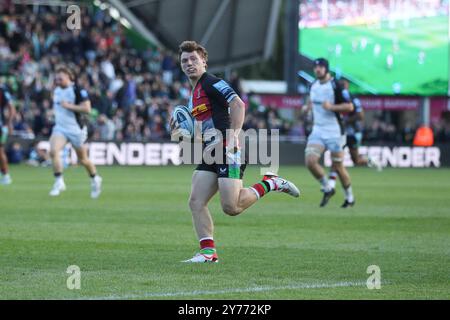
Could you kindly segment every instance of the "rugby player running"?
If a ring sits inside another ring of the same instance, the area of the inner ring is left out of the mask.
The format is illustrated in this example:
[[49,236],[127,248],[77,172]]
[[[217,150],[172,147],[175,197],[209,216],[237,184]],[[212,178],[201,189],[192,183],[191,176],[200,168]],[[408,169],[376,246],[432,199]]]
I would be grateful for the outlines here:
[[56,87],[53,92],[53,107],[55,115],[55,122],[50,139],[50,154],[52,161],[55,180],[54,184],[50,192],[50,196],[58,196],[67,189],[63,177],[63,167],[60,154],[66,144],[70,142],[75,150],[79,161],[86,169],[91,179],[91,198],[98,198],[101,192],[102,178],[97,175],[97,171],[95,166],[88,157],[85,142],[87,138],[87,121],[86,116],[91,112],[91,103],[87,91],[81,88],[76,85],[73,71],[69,68],[65,66],[60,66],[56,68],[55,77],[55,83]]
[[[272,191],[284,192],[294,197],[298,197],[300,193],[296,186],[291,182],[272,174],[265,175],[262,181],[244,189],[242,180],[246,164],[241,164],[236,156],[232,162],[214,160],[213,164],[207,164],[202,156],[202,163],[198,165],[193,174],[189,205],[192,214],[194,227],[200,244],[200,250],[193,258],[183,261],[191,263],[219,262],[213,235],[214,231],[214,224],[207,204],[215,194],[219,192],[222,210],[227,215],[236,216],[255,203],[266,194]],[[213,129],[217,130],[224,138],[218,141],[222,144],[224,158],[233,158],[233,154],[239,154],[239,145],[238,136],[243,124],[245,115],[245,104],[228,83],[206,72],[208,59],[208,54],[206,49],[194,41],[184,41],[179,47],[179,57],[182,70],[188,78],[193,89],[191,95],[188,107],[195,120],[202,123],[202,132]],[[177,124],[171,119],[172,130],[177,129]],[[232,130],[231,138],[227,140],[227,131]],[[203,142],[203,149],[207,144]]]
[[335,193],[335,188],[329,183],[324,170],[319,161],[324,151],[328,149],[331,153],[332,167],[332,171],[337,173],[339,177],[345,193],[345,201],[342,206],[344,208],[354,205],[355,202],[352,190],[350,176],[343,164],[345,137],[344,127],[341,113],[347,112],[351,112],[354,108],[348,91],[340,87],[339,83],[329,74],[329,64],[327,60],[323,58],[319,58],[314,61],[314,72],[316,79],[311,85],[308,102],[303,109],[304,113],[312,109],[313,115],[313,127],[312,131],[308,137],[307,144],[305,151],[306,164],[311,173],[320,183],[323,196],[320,206],[324,207]]
[[[352,161],[355,166],[367,166],[372,168],[376,168],[378,171],[382,171],[382,167],[380,163],[374,159],[369,156],[364,156],[359,153],[359,148],[362,142],[363,132],[364,110],[362,106],[361,101],[350,93],[351,100],[354,107],[354,110],[344,116],[344,120],[346,132],[346,146],[348,147],[351,157]],[[340,79],[339,83],[341,87],[347,90],[349,89],[349,82],[345,79]]]

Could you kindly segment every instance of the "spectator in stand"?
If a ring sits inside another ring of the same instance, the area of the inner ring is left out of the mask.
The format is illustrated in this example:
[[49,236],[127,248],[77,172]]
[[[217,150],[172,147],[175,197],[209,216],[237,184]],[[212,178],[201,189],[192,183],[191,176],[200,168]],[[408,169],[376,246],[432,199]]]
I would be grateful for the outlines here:
[[[65,30],[64,17],[59,11],[59,7],[40,7],[34,10],[32,6],[22,5],[10,5],[10,16],[4,14],[0,19],[0,71],[4,74],[9,74],[18,80],[15,87],[9,86],[18,103],[19,115],[15,120],[15,128],[17,132],[27,132],[29,127],[41,138],[49,137],[53,116],[50,103],[53,80],[51,76],[54,66],[62,62],[73,62],[77,66],[79,84],[89,89],[95,111],[102,115],[99,120],[101,125],[114,123],[114,136],[122,139],[124,135],[129,139],[133,138],[150,137],[150,126],[156,127],[158,131],[154,136],[168,136],[166,124],[158,125],[160,121],[166,121],[167,106],[164,98],[171,98],[170,104],[186,103],[189,93],[187,80],[179,77],[176,59],[173,53],[163,52],[156,48],[138,52],[125,41],[121,25],[110,17],[107,11],[98,10],[91,17],[83,6],[82,32]],[[141,117],[128,116],[137,111],[147,117],[151,114],[158,117],[154,120]],[[133,126],[123,123],[123,119],[138,121]],[[111,134],[102,134],[103,137],[111,137]],[[99,122],[92,121],[94,128]],[[153,112],[147,112],[151,107]]]
[[103,140],[113,140],[115,135],[115,123],[104,114],[100,114],[97,119],[94,136],[96,139]]
[[[49,138],[54,120],[51,99],[54,67],[62,62],[71,62],[76,66],[78,83],[88,90],[92,101],[93,113],[91,124],[94,136],[106,140],[115,139],[122,141],[161,139],[169,139],[168,117],[176,104],[187,105],[190,94],[190,85],[177,66],[177,56],[172,52],[151,47],[138,51],[127,41],[121,24],[110,17],[108,10],[89,11],[82,5],[82,30],[73,32],[66,29],[64,7],[20,5],[4,0],[0,4],[3,9],[0,19],[0,74],[16,101],[17,114],[14,120],[14,135],[31,138]],[[304,136],[308,132],[308,119],[283,119],[274,107],[263,105],[255,94],[249,92],[246,118],[243,128],[279,129],[281,134]],[[388,140],[397,141],[410,141],[410,132],[416,129],[411,125],[402,133],[398,133],[393,125],[378,119],[372,122],[366,130],[366,139],[374,141]],[[448,120],[435,125],[436,141],[450,140],[450,125]],[[304,17],[310,21],[321,18],[315,15],[320,8],[317,1],[305,1],[301,6],[310,13]],[[337,8],[332,17],[337,19],[343,14],[352,10],[344,1],[330,1],[330,8]],[[244,95],[238,73],[233,71],[230,76],[230,83],[238,94]],[[433,11],[438,7],[434,0],[430,5]]]
[[14,142],[10,147],[7,152],[7,156],[10,164],[17,164],[23,161],[24,157],[24,152],[20,143],[16,142]]

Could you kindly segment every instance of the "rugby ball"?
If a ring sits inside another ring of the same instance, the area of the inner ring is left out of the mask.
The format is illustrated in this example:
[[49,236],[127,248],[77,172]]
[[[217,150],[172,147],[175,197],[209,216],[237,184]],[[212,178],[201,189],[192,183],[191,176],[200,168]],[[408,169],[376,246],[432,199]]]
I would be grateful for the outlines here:
[[194,120],[189,110],[186,106],[180,105],[174,108],[172,115],[173,120],[176,122],[179,128],[178,131],[180,132],[173,132],[173,134],[181,134],[182,136],[189,137],[193,137],[194,135]]

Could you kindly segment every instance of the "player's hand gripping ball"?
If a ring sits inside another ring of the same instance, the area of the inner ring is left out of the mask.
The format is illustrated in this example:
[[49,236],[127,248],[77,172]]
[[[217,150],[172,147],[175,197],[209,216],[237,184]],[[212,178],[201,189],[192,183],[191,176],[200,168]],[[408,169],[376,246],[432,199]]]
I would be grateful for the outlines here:
[[191,114],[189,109],[185,106],[180,105],[175,107],[172,116],[170,123],[172,136],[177,138],[182,137],[190,138],[194,137],[194,120]]

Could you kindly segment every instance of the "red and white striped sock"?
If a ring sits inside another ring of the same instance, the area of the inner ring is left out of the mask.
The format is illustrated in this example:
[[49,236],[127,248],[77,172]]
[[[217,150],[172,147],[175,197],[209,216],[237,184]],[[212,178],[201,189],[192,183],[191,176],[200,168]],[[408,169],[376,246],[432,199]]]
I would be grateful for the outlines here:
[[256,194],[256,195],[258,199],[259,199],[269,192],[275,190],[276,190],[277,187],[272,177],[268,179],[265,179],[259,183],[256,184],[249,188]]
[[200,244],[200,249],[203,250],[215,250],[215,245],[214,241],[212,237],[206,237],[199,240]]

